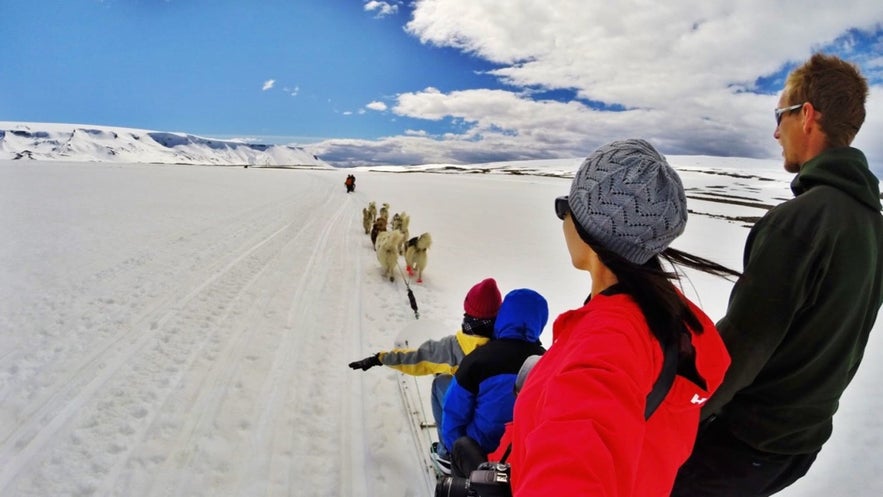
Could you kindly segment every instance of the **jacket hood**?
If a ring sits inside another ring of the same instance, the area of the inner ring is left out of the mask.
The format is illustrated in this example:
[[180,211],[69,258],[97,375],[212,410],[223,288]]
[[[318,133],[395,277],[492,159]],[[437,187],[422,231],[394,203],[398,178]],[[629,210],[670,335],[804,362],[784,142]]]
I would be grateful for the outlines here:
[[850,147],[844,147],[826,150],[803,165],[791,184],[791,189],[795,195],[800,195],[815,186],[824,185],[831,186],[846,193],[862,203],[877,211],[881,210],[879,180],[870,170],[865,156],[860,150]]
[[496,319],[494,330],[494,339],[517,339],[530,342],[537,341],[548,320],[549,314],[547,301],[538,293],[529,289],[518,289],[510,292],[504,298]]

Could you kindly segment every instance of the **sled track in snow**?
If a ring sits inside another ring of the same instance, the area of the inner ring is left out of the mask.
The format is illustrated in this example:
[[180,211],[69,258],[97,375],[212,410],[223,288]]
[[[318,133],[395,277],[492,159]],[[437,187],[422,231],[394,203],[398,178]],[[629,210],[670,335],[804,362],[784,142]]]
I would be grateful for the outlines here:
[[[24,415],[30,420],[3,439],[0,460],[7,461],[0,476],[0,489],[4,489],[19,470],[30,462],[34,456],[64,425],[80,413],[104,386],[139,354],[158,339],[163,341],[164,328],[182,315],[195,299],[203,294],[211,285],[227,276],[247,257],[276,238],[290,226],[284,226],[237,256],[180,299],[169,309],[166,301],[157,302],[150,313],[136,321],[136,325],[127,332],[109,341],[89,355],[77,368],[70,381],[45,397],[35,410]],[[121,347],[120,351],[115,354],[108,352],[115,347]],[[115,358],[111,363],[104,362],[105,358],[110,356]],[[203,347],[197,346],[196,354]]]
[[[166,496],[176,494],[177,482],[173,479],[175,467],[191,467],[195,454],[190,448],[196,446],[197,437],[205,431],[217,413],[228,391],[222,387],[231,383],[239,374],[241,369],[249,360],[233,359],[242,353],[244,343],[250,336],[247,328],[241,328],[228,340],[227,345],[207,373],[199,380],[199,384],[195,389],[198,394],[190,409],[199,414],[188,419],[188,424],[180,429],[173,446],[177,447],[178,457],[167,457],[157,471],[159,477],[152,482],[148,495]],[[252,445],[253,461],[265,461],[267,454],[273,454],[269,448],[274,438],[267,428],[276,427],[271,414],[280,409],[280,391],[291,380],[277,363],[283,360],[296,360],[293,353],[295,341],[291,333],[285,333],[271,371],[271,375],[259,397],[268,400],[254,422],[257,429]],[[303,240],[303,234],[308,232],[318,218],[312,218],[308,226],[302,229],[281,248],[273,258],[278,258],[292,246]],[[316,264],[316,256],[324,251],[324,243],[328,237],[321,237],[321,242],[308,259],[304,272],[309,276]],[[269,269],[277,269],[269,259],[262,269],[239,293],[244,292]],[[292,300],[297,303],[310,282],[307,278],[299,281]],[[279,291],[286,283],[284,277],[276,277],[270,293],[289,294],[286,290]],[[251,491],[247,489],[250,482],[240,479],[238,495],[249,495]],[[325,229],[325,234],[337,221],[343,211],[339,210]],[[249,309],[247,315],[257,315],[267,306]],[[251,465],[255,472],[259,471],[259,463]],[[252,321],[246,317],[245,322]]]
[[[179,447],[192,445],[194,436],[210,420],[208,414],[215,411],[226,392],[205,387],[224,384],[236,375],[244,361],[232,361],[236,367],[228,368],[225,360],[230,359],[247,339],[246,329],[217,331],[218,324],[247,309],[235,309],[243,294],[271,268],[275,258],[307,231],[318,218],[313,219],[296,232],[289,223],[247,245],[232,257],[215,259],[197,285],[183,291],[169,293],[157,300],[123,332],[106,341],[81,360],[65,383],[57,384],[29,405],[24,417],[29,420],[3,436],[0,446],[0,491],[5,490],[36,457],[42,456],[51,440],[62,454],[71,450],[70,441],[58,443],[59,436],[69,433],[75,418],[85,420],[79,429],[102,430],[102,411],[125,397],[124,407],[133,421],[132,426],[122,427],[123,441],[119,433],[78,437],[73,441],[111,438],[117,441],[109,450],[115,454],[112,464],[93,468],[101,477],[94,488],[105,494],[114,487],[133,442],[155,427],[158,422],[157,413],[167,407],[170,392],[179,386],[182,370],[187,370],[204,355],[211,355],[214,362],[197,381],[197,396],[191,405],[202,414],[179,431]],[[115,376],[139,374],[139,370],[152,374],[169,367],[171,357],[173,370],[164,370],[166,380],[137,392],[113,390]],[[108,447],[77,447],[77,452],[88,456],[107,451]],[[160,479],[151,485],[159,494],[168,495],[169,486]],[[194,338],[195,333],[181,333],[202,319],[201,336]],[[324,242],[330,229],[343,213],[342,205],[325,231]],[[154,401],[145,405],[144,400],[165,397],[158,410]],[[314,252],[309,264],[314,265],[321,249]],[[217,320],[207,305],[222,313]],[[296,294],[302,293],[307,283],[305,279]],[[167,469],[173,459],[169,457],[165,464]]]
[[[222,259],[207,268],[208,278],[196,289],[183,288],[168,292],[148,304],[148,308],[123,327],[124,331],[114,335],[88,352],[73,369],[65,383],[57,384],[28,405],[28,409],[22,412],[20,417],[35,420],[29,424],[9,433],[0,433],[0,461],[3,461],[3,448],[11,443],[15,445],[20,444],[25,432],[37,425],[48,424],[55,415],[52,411],[61,404],[76,403],[83,395],[75,392],[81,392],[85,385],[91,384],[99,377],[108,378],[117,368],[108,368],[102,361],[114,347],[120,348],[126,359],[136,352],[151,338],[151,334],[167,322],[182,307],[190,302],[208,284],[230,269],[235,263],[272,238],[278,235],[282,229],[258,241],[232,262],[228,263]],[[116,269],[100,271],[92,276],[96,279],[101,279],[103,274],[120,270]],[[12,393],[8,390],[0,393],[0,402]],[[13,355],[15,351],[9,351],[3,358]],[[233,237],[239,236],[243,230],[239,230]],[[119,365],[122,361],[115,361],[113,365]],[[102,370],[104,374],[96,374]]]

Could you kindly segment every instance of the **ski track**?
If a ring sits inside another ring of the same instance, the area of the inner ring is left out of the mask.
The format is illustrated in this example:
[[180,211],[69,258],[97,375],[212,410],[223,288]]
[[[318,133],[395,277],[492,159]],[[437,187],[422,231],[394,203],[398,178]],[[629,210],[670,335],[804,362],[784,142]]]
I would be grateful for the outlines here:
[[[379,440],[364,433],[385,416],[402,414],[392,406],[372,406],[367,400],[375,388],[396,388],[386,375],[359,375],[341,366],[377,342],[390,343],[397,325],[412,318],[400,277],[395,285],[381,279],[369,238],[361,230],[361,209],[368,201],[358,194],[340,195],[337,175],[300,173],[301,187],[289,195],[173,234],[155,244],[161,248],[77,268],[80,280],[51,282],[56,290],[23,312],[56,312],[58,326],[35,333],[31,343],[16,343],[0,357],[0,401],[16,401],[11,413],[18,422],[0,424],[0,496],[68,495],[165,496],[211,495],[220,488],[228,495],[415,495],[401,483],[368,476],[367,465],[385,465],[383,451],[402,452],[401,440]],[[52,337],[73,333],[82,336],[83,350],[52,348]],[[109,297],[96,302],[80,302],[77,288],[104,286]],[[310,421],[340,415],[341,422],[316,425]],[[250,454],[245,465],[235,465],[242,452]],[[129,295],[119,295],[119,288],[132,289]],[[303,454],[336,454],[310,458]],[[310,204],[309,213],[296,207]],[[339,464],[326,467],[330,458]]]

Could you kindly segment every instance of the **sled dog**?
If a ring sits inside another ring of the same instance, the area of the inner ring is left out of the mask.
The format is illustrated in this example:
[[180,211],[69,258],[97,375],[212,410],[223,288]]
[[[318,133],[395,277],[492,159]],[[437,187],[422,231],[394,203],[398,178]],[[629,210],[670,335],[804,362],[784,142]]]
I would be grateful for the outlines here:
[[371,232],[371,237],[372,245],[376,248],[376,241],[379,233],[387,231],[387,218],[383,217],[378,217],[374,223]]
[[375,247],[376,251],[376,255],[383,271],[383,276],[388,278],[393,283],[399,255],[398,250],[399,245],[404,237],[403,232],[396,230],[391,231],[383,231],[378,234]]
[[364,231],[366,235],[370,234],[373,223],[370,213],[367,208],[362,208],[363,218],[362,223]]
[[374,201],[370,201],[367,209],[370,216],[371,221],[372,225],[373,223],[376,219],[377,215],[377,211],[376,204]]
[[431,234],[427,232],[408,240],[405,252],[405,257],[407,268],[409,275],[413,275],[416,273],[418,283],[422,283],[422,274],[427,264],[427,252],[432,243]]

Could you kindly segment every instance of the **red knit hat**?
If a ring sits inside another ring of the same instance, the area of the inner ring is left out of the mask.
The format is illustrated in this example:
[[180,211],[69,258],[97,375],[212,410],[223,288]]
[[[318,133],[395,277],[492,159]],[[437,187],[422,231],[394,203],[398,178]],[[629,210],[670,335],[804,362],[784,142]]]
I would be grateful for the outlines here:
[[496,282],[493,278],[487,278],[472,287],[467,294],[464,301],[464,311],[470,316],[481,319],[486,319],[495,317],[501,305],[502,298]]

